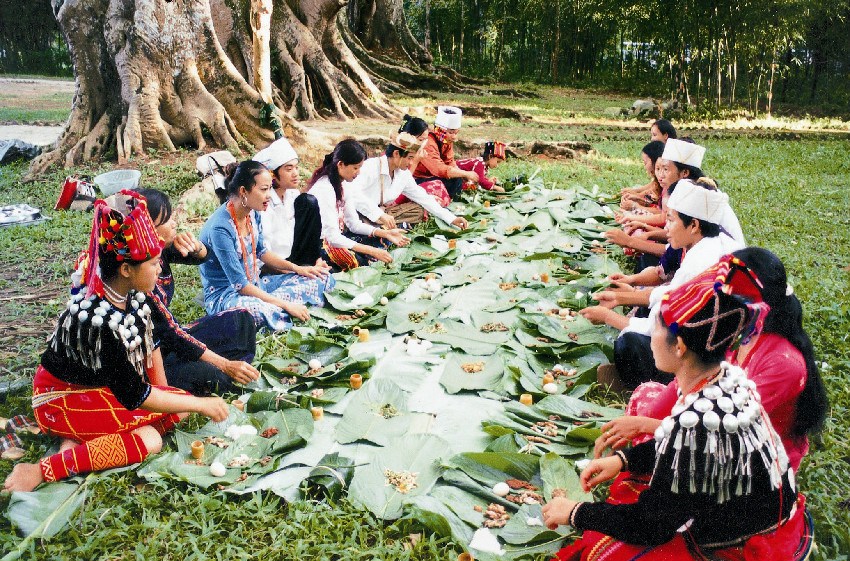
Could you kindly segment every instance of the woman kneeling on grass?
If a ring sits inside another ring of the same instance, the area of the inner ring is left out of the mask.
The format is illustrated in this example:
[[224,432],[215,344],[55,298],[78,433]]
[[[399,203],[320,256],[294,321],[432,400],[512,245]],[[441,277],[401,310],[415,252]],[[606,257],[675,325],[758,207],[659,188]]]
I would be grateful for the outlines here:
[[674,373],[679,387],[677,403],[655,433],[654,439],[606,458],[593,460],[580,475],[585,491],[627,470],[651,476],[651,484],[629,503],[578,503],[562,496],[543,506],[544,521],[551,529],[566,523],[584,532],[580,540],[557,554],[559,561],[604,558],[611,561],[640,560],[645,561],[714,559],[731,560],[775,559],[794,560],[805,558],[812,543],[802,496],[797,495],[794,476],[784,448],[765,412],[754,384],[740,368],[722,362],[727,352],[742,338],[758,332],[769,306],[755,298],[748,301],[723,288],[729,278],[729,262],[723,262],[665,295],[652,336],[652,348],[657,368]]
[[[200,233],[200,241],[210,248],[211,255],[200,267],[206,311],[209,315],[233,308],[247,308],[251,313],[257,326],[276,331],[288,330],[292,323],[292,317],[305,321],[310,317],[305,304],[324,305],[324,291],[333,287],[333,280],[327,267],[322,265],[308,266],[296,265],[267,249],[258,213],[269,207],[272,178],[267,168],[259,162],[249,160],[227,166],[227,198],[208,220]],[[290,273],[260,276],[260,261],[278,271],[288,271]]]
[[[218,397],[195,397],[181,390],[167,386],[160,351],[154,347],[153,325],[163,320],[160,310],[150,297],[159,276],[162,245],[148,212],[145,199],[132,192],[123,191],[106,202],[101,200],[95,203],[94,221],[87,253],[82,256],[76,276],[83,285],[61,315],[34,378],[32,403],[36,420],[45,433],[63,438],[59,451],[35,464],[19,463],[6,480],[3,488],[9,491],[30,491],[43,482],[52,482],[72,476],[141,462],[148,454],[158,452],[162,445],[162,436],[190,412],[197,412],[219,422],[228,416],[226,403]],[[190,337],[176,327],[159,335],[177,346]]]

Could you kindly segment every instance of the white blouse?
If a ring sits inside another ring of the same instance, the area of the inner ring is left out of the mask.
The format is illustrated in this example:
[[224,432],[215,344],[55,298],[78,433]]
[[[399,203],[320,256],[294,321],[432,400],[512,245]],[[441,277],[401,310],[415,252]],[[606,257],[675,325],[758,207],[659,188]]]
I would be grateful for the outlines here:
[[351,249],[357,243],[341,233],[346,225],[353,234],[371,236],[377,228],[362,222],[357,214],[356,208],[359,201],[355,193],[347,193],[344,187],[342,204],[338,204],[333,186],[327,176],[322,176],[307,192],[315,196],[319,205],[322,228],[321,236],[330,246]]

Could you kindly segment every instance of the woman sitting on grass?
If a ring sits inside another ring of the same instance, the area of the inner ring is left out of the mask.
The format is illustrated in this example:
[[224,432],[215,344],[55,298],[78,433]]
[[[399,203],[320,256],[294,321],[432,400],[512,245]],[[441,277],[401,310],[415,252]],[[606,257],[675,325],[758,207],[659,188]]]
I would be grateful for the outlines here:
[[[779,258],[766,249],[751,247],[737,251],[720,261],[730,269],[727,292],[754,300],[762,300],[770,306],[763,329],[727,354],[726,360],[745,369],[749,378],[755,383],[762,397],[762,403],[785,447],[792,468],[796,471],[808,450],[808,436],[821,430],[827,408],[826,392],[814,358],[813,346],[802,324],[802,306],[788,285],[785,269]],[[596,441],[595,454],[598,458],[606,448],[619,449],[634,441],[648,440],[675,404],[678,386],[675,380],[666,386],[655,383],[642,384],[632,395],[625,416],[603,425],[603,435]]]
[[249,311],[240,308],[224,311],[217,314],[204,316],[183,329],[199,343],[189,355],[179,349],[172,348],[159,334],[177,324],[169,310],[175,291],[171,264],[201,265],[208,257],[208,248],[187,231],[178,233],[169,197],[157,189],[144,189],[139,193],[146,198],[149,212],[154,220],[157,234],[164,243],[164,248],[160,256],[161,269],[153,295],[167,323],[155,323],[154,330],[155,340],[162,341],[161,349],[168,383],[197,395],[219,394],[240,391],[236,383],[246,384],[258,378],[260,373],[250,364],[256,352],[256,327]]
[[[166,323],[152,296],[160,270],[159,257],[162,247],[143,198],[132,192],[123,191],[106,201],[96,201],[89,244],[75,276],[82,288],[69,300],[67,308],[61,315],[34,377],[32,402],[36,420],[44,433],[62,438],[59,451],[34,464],[19,463],[5,481],[6,491],[30,491],[41,483],[61,480],[72,476],[141,462],[146,456],[161,450],[162,436],[190,412],[197,412],[219,422],[228,416],[227,405],[218,397],[195,397],[179,389],[167,386],[160,351],[154,345],[154,324]],[[158,334],[161,341],[167,340],[176,348],[190,348],[191,337],[175,326]]]
[[565,497],[555,498],[543,507],[544,523],[551,528],[567,524],[584,533],[577,542],[557,553],[558,560],[601,559],[615,561],[640,559],[644,561],[724,559],[731,560],[771,559],[796,560],[805,558],[811,545],[804,498],[797,495],[794,474],[783,446],[760,402],[759,393],[741,368],[722,362],[727,352],[742,338],[757,333],[768,307],[761,301],[748,301],[726,291],[726,283],[748,282],[744,275],[731,274],[728,260],[666,295],[652,334],[653,356],[658,369],[674,373],[679,388],[676,404],[655,432],[654,440],[591,462],[580,476],[585,492],[625,470],[651,477],[650,485],[629,501],[594,503],[573,501]]
[[[333,287],[333,281],[326,266],[298,266],[267,249],[258,213],[268,208],[272,178],[267,168],[259,162],[248,160],[238,164],[228,164],[226,182],[227,198],[208,220],[201,231],[200,240],[211,250],[208,259],[200,265],[206,311],[210,315],[235,308],[246,308],[252,315],[257,326],[276,331],[288,330],[293,318],[305,321],[310,317],[306,304],[321,306],[324,302],[324,291]],[[260,276],[260,261],[277,270],[288,273]]]
[[657,214],[661,212],[660,208],[662,189],[655,172],[657,162],[664,152],[664,143],[660,141],[652,141],[642,148],[641,157],[644,168],[650,178],[650,182],[641,187],[631,188],[625,188],[621,190],[621,210],[634,212],[639,215],[646,214]]
[[[495,192],[504,192],[504,188],[496,184],[496,180],[486,176],[488,171],[496,168],[506,160],[506,145],[498,141],[485,142],[484,150],[481,157],[461,159],[457,160],[457,167],[465,171],[470,171],[476,173],[478,180],[477,182],[480,187],[486,190],[491,190]],[[475,190],[475,183],[466,183],[470,186],[471,190]]]
[[361,200],[355,191],[348,192],[343,186],[343,182],[351,182],[357,177],[366,158],[366,151],[357,141],[349,139],[339,142],[332,152],[326,155],[322,164],[314,172],[308,183],[309,193],[317,198],[321,215],[324,259],[336,270],[347,270],[368,264],[372,259],[388,263],[393,260],[386,248],[391,244],[405,247],[409,242],[400,229],[385,229],[364,223],[357,214],[357,207]]

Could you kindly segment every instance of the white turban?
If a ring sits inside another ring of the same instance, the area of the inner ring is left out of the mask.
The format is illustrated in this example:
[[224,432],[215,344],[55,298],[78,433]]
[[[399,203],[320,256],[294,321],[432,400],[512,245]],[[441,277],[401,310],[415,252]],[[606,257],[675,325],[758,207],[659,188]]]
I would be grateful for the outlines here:
[[676,139],[668,139],[665,145],[665,148],[661,157],[666,160],[676,162],[696,168],[701,168],[706,149],[702,146]]
[[263,164],[269,169],[273,171],[285,164],[298,159],[298,156],[288,140],[285,138],[280,138],[256,154],[252,159]]
[[720,191],[710,190],[696,184],[687,178],[677,182],[674,190],[667,203],[668,207],[681,213],[702,221],[720,225],[729,207],[728,202],[728,195]]
[[457,129],[461,128],[462,111],[459,108],[451,106],[438,106],[438,112],[435,121],[435,125],[447,129]]

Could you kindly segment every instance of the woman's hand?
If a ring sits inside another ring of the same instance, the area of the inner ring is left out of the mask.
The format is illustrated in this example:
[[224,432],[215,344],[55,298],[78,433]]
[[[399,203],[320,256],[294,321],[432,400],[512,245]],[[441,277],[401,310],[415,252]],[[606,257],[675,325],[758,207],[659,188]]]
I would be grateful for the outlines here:
[[398,229],[393,229],[391,230],[382,230],[382,235],[380,236],[389,241],[395,245],[399,247],[405,247],[410,243],[410,239],[404,235],[404,230]]
[[596,441],[594,447],[594,457],[599,459],[606,448],[610,448],[614,450],[620,449],[626,446],[633,439],[642,434],[652,434],[660,424],[659,420],[646,417],[626,415],[608,422],[602,426],[603,433]]
[[577,504],[577,502],[565,497],[555,497],[544,505],[542,508],[543,521],[547,528],[554,530],[560,525],[568,525],[570,514]]
[[385,213],[380,216],[377,221],[384,229],[391,230],[397,228],[396,222],[394,218],[390,215]]
[[294,318],[296,318],[302,321],[307,321],[311,318],[309,312],[306,306],[298,303],[282,301],[280,306],[282,310]]
[[243,361],[236,361],[228,360],[222,369],[225,374],[236,382],[242,384],[247,384],[258,379],[259,377],[259,371],[250,364]]
[[200,258],[204,258],[206,255],[206,247],[199,241],[195,238],[191,232],[181,232],[176,235],[173,241],[173,246],[182,256],[195,255]]
[[390,263],[394,260],[388,251],[379,248],[367,247],[369,248],[362,252],[370,256],[379,261],[386,263]]
[[605,237],[608,241],[623,247],[629,247],[630,241],[630,236],[625,232],[621,229],[613,229],[605,232]]
[[320,279],[324,280],[329,274],[329,268],[317,266],[295,266],[292,271],[301,276],[314,279]]
[[593,306],[585,308],[579,311],[579,314],[586,319],[595,324],[606,324],[610,314],[614,313],[608,308],[602,305],[597,306]]
[[606,290],[592,295],[592,298],[597,301],[598,301],[600,306],[608,309],[612,309],[620,305],[618,299],[616,291]]
[[502,187],[498,185],[494,185],[491,189],[491,191],[502,193],[506,192],[504,191],[506,190]]
[[583,470],[580,476],[582,487],[585,492],[589,492],[592,488],[601,483],[615,478],[623,468],[623,464],[621,458],[615,455],[604,458],[596,459],[592,460],[588,466]]
[[451,224],[461,229],[462,230],[464,230],[468,228],[468,221],[463,217],[458,217],[456,218],[451,223]]
[[196,400],[198,405],[195,411],[209,418],[215,422],[219,422],[225,420],[228,416],[228,407],[225,401],[219,397],[200,397]]

